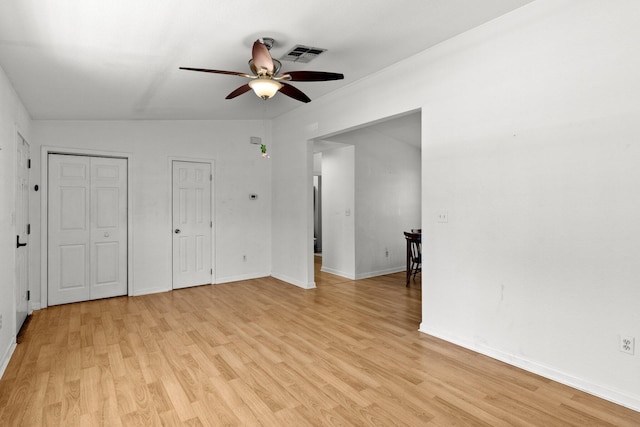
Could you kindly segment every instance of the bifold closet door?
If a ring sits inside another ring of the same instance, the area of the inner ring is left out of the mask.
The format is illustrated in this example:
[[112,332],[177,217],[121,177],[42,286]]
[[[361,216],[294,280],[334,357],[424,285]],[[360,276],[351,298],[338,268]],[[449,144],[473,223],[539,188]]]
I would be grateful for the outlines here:
[[123,295],[127,293],[127,159],[49,154],[48,175],[48,304],[53,305]]

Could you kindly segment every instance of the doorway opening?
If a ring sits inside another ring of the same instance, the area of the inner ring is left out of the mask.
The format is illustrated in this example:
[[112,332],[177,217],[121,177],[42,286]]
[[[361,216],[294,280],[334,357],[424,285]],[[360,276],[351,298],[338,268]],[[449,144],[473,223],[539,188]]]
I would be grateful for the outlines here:
[[403,231],[421,228],[421,176],[421,111],[414,111],[313,140],[314,176],[319,176],[322,181],[322,190],[320,194],[322,242],[322,271],[355,280],[406,271],[406,244]]
[[313,189],[314,211],[314,252],[315,256],[321,256],[322,252],[322,179],[321,175],[314,175]]

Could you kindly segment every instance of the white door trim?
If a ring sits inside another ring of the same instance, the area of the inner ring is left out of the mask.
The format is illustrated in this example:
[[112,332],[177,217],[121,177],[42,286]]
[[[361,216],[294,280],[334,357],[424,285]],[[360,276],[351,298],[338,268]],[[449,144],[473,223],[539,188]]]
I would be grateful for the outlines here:
[[67,148],[47,146],[41,146],[40,169],[41,169],[40,198],[41,207],[40,212],[41,238],[41,259],[40,274],[41,290],[40,303],[42,309],[48,307],[48,199],[48,154],[66,154],[103,157],[115,157],[127,159],[127,231],[127,261],[128,295],[133,297],[135,284],[133,274],[133,219],[132,184],[133,180],[132,171],[132,153],[85,149],[81,148]]
[[[14,326],[16,336],[20,329],[17,324],[17,320],[18,312],[27,316],[31,313],[30,306],[30,302],[27,296],[30,289],[30,254],[32,242],[29,238],[30,232],[26,232],[31,217],[30,212],[30,166],[26,166],[31,162],[31,146],[23,135],[16,125],[16,135],[15,146],[16,161],[14,191],[14,200],[16,201],[15,212],[13,221],[15,229],[15,234],[20,236],[26,246],[21,249],[16,247],[15,251],[14,274],[14,293],[13,297],[14,309],[14,316],[16,323]],[[20,145],[26,145],[27,151],[27,162],[24,166],[26,170],[27,189],[26,194],[26,213],[23,209],[24,205],[24,200],[21,207],[18,203],[18,194],[23,188],[19,188],[21,175],[20,163],[17,157]],[[25,278],[18,274],[19,264],[19,251],[23,251],[25,262],[23,273],[25,273]],[[18,299],[20,291],[25,292],[22,294],[26,301],[26,314],[19,309]],[[26,285],[26,289],[21,289],[20,277]],[[18,229],[18,225],[22,223],[26,227],[22,230]],[[20,327],[25,323],[26,317],[21,320]]]
[[[213,271],[211,279],[211,284],[217,284],[216,279],[217,271],[215,261],[215,251],[216,247],[215,232],[216,225],[215,204],[215,166],[215,161],[211,159],[190,157],[178,156],[169,156],[167,164],[167,171],[169,195],[167,208],[169,212],[173,212],[173,200],[172,196],[173,182],[173,161],[193,162],[210,164],[211,169],[211,173],[213,177],[211,188],[211,220],[213,223],[213,227],[211,227],[211,267]],[[168,231],[169,247],[173,248],[173,221],[170,220]],[[169,251],[168,265],[173,265],[173,250]],[[173,282],[171,286],[173,289]]]

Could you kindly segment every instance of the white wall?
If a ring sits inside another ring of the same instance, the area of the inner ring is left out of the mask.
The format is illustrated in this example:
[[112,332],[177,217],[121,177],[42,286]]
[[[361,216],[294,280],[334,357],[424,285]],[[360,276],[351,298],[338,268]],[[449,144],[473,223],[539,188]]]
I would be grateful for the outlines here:
[[313,160],[313,175],[316,176],[321,176],[322,174],[322,153],[320,152],[316,152],[318,153],[314,153]]
[[16,234],[14,216],[15,211],[16,145],[18,131],[30,142],[30,117],[8,80],[4,70],[0,67],[0,316],[2,316],[2,327],[0,331],[0,377],[4,371],[15,346],[16,329],[15,314],[15,238]]
[[[423,272],[423,317],[421,330],[640,410],[640,351],[633,356],[618,351],[619,333],[640,337],[640,287],[636,281],[640,274],[640,193],[637,186],[640,181],[640,102],[640,51],[640,7],[636,1],[540,0],[524,7],[278,118],[274,124],[274,151],[282,155],[274,166],[274,236],[288,227],[287,233],[308,234],[307,242],[274,241],[273,270],[304,283],[312,269],[303,249],[313,237],[307,223],[311,204],[298,184],[311,176],[311,160],[305,142],[403,112],[422,108],[423,251],[428,259]],[[450,215],[448,224],[437,223],[436,214],[444,209]],[[277,213],[300,219],[287,224]]]
[[356,143],[356,278],[370,277],[404,270],[406,266],[406,244],[403,233],[413,228],[420,228],[421,220],[421,161],[419,148],[380,135],[363,133],[357,133],[362,140]]
[[[309,138],[305,138],[305,132],[299,129],[300,123],[280,121],[273,122],[273,135],[283,135],[287,140],[274,141],[271,152],[272,162],[272,189],[273,193],[272,206],[272,220],[273,248],[280,252],[276,253],[272,252],[272,276],[306,289],[315,287],[313,276],[313,229],[314,225],[313,218],[313,143]],[[297,130],[286,129],[291,127]],[[314,127],[312,122],[309,126]]]
[[322,191],[322,220],[323,242],[322,271],[354,279],[356,273],[355,234],[355,147],[351,145],[345,147],[324,151],[322,157],[323,184]]
[[[265,129],[262,121],[33,121],[33,146],[35,166],[32,176],[33,183],[43,181],[40,176],[40,146],[70,148],[92,151],[129,153],[131,164],[132,201],[133,273],[129,285],[134,295],[171,290],[171,266],[172,242],[170,158],[214,161],[214,281],[219,283],[269,275],[271,260],[271,185],[271,161],[260,157],[259,146],[249,144],[250,135],[264,137]],[[40,225],[40,199],[32,205],[32,222]],[[31,277],[41,278],[39,256],[32,265]],[[40,301],[40,282],[32,287],[33,301]],[[41,231],[39,225],[33,229],[32,239],[40,243]],[[248,200],[251,193],[259,194],[256,201]]]

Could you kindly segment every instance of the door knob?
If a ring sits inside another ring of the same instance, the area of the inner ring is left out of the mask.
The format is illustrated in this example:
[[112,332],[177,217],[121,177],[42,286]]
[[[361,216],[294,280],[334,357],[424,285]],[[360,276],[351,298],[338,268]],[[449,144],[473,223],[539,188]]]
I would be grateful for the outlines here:
[[175,234],[178,234],[182,231],[180,229],[175,229]]

